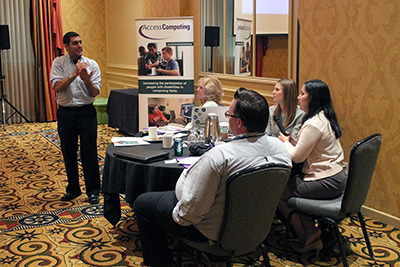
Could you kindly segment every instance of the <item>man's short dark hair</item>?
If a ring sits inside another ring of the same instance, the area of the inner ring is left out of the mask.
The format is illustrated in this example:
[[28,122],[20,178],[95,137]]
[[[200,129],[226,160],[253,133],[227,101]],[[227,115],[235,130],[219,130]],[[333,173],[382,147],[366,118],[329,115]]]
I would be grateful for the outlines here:
[[148,50],[149,49],[152,47],[156,49],[157,49],[156,44],[154,43],[148,43],[147,46]]
[[260,94],[258,92],[241,87],[235,92],[234,97],[237,101],[234,112],[234,115],[239,118],[243,121],[243,125],[246,127],[248,132],[265,132],[266,128],[268,124],[269,116],[269,108],[267,100]]
[[79,34],[75,32],[71,31],[69,32],[67,32],[63,37],[63,43],[69,45],[70,41],[71,36],[72,37],[79,36]]

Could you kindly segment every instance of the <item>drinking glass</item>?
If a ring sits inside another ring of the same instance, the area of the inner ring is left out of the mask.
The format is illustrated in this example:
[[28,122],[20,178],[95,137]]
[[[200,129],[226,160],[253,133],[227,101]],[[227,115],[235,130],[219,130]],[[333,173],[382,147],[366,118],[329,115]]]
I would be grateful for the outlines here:
[[196,144],[198,140],[198,134],[195,128],[191,128],[190,131],[190,133],[187,139],[186,144],[189,146]]
[[197,142],[201,144],[205,142],[204,128],[199,128],[197,129],[198,133],[198,140]]

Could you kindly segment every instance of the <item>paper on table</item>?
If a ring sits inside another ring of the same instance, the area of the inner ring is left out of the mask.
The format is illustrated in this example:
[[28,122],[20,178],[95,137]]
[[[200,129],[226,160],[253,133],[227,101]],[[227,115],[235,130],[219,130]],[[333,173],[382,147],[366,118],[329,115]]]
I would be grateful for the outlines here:
[[129,146],[146,145],[150,145],[150,143],[143,140],[142,139],[141,137],[112,137],[111,140],[115,146]]
[[200,157],[198,156],[193,156],[191,157],[185,157],[177,158],[175,159],[179,162],[177,163],[184,165],[185,167],[186,168],[192,165],[198,161]]
[[188,135],[189,134],[182,133],[178,133],[173,136],[175,137],[184,137]]
[[169,124],[162,127],[159,127],[157,131],[160,133],[170,132],[177,133],[184,130],[183,129],[184,126],[179,124],[175,124],[171,123],[173,124]]

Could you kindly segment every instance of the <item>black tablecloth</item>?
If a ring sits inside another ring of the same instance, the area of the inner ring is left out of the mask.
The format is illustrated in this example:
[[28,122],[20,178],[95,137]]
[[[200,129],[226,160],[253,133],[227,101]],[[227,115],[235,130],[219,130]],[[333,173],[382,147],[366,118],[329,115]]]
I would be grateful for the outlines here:
[[127,134],[134,134],[138,132],[138,89],[121,89],[119,90],[111,90],[108,100],[106,111],[108,115],[108,126],[111,127],[117,128],[121,131]]
[[[113,152],[124,147],[115,147],[112,143],[107,147],[102,183],[102,192],[104,196],[104,215],[107,220],[114,225],[118,223],[121,213],[119,194],[125,194],[125,199],[131,206],[138,196],[144,192],[174,190],[176,182],[184,168],[178,164],[166,164],[162,161],[147,164],[124,159],[114,156]],[[147,147],[155,150],[160,149],[164,150],[161,143],[154,143]],[[183,156],[188,156],[189,152],[187,148],[184,148]],[[174,158],[173,147],[170,150],[170,159]]]

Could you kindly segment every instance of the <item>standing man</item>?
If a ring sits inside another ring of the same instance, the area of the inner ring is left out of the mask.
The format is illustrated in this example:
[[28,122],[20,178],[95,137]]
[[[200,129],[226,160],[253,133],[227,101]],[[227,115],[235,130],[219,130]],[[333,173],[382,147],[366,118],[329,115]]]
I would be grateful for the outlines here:
[[184,170],[178,180],[174,191],[144,193],[137,198],[133,206],[138,227],[144,261],[144,265],[155,267],[175,266],[172,260],[172,253],[168,248],[167,232],[176,236],[195,241],[217,241],[224,215],[226,184],[228,178],[235,172],[249,168],[264,165],[268,163],[280,163],[291,167],[291,158],[284,145],[279,143],[279,139],[266,135],[264,131],[269,119],[269,110],[267,100],[257,92],[240,87],[236,92],[229,108],[225,115],[229,120],[229,126],[235,137],[232,141],[215,147],[201,156],[199,160],[188,169]]
[[178,76],[180,75],[179,63],[172,58],[173,52],[172,48],[167,46],[162,49],[162,55],[165,61],[167,61],[166,66],[165,64],[164,68],[158,68],[157,71],[163,75]]
[[80,153],[82,164],[86,189],[86,193],[90,204],[96,204],[99,202],[100,184],[100,178],[98,161],[97,156],[97,124],[96,111],[93,103],[100,90],[101,84],[101,74],[98,64],[93,60],[82,56],[82,40],[77,32],[67,32],[63,38],[63,44],[68,53],[67,55],[56,58],[53,62],[50,75],[51,82],[56,94],[56,101],[59,106],[57,111],[58,123],[58,129],[65,166],[68,179],[68,184],[65,195],[61,197],[61,201],[68,201],[77,197],[82,194],[79,184],[79,176],[77,155],[78,147],[78,136],[80,143]]

